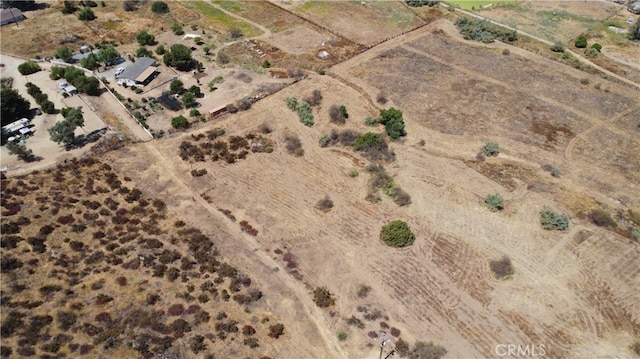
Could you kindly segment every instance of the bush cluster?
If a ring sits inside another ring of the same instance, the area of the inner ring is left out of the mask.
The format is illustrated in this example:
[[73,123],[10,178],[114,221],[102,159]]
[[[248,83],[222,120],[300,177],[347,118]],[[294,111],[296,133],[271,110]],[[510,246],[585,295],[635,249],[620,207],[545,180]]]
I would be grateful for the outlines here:
[[29,75],[37,72],[41,70],[40,66],[35,62],[33,61],[26,61],[18,66],[18,71],[23,75]]
[[93,96],[97,96],[100,95],[100,84],[98,79],[93,76],[86,76],[83,70],[71,66],[65,67],[54,66],[51,69],[50,79],[55,80],[63,78],[69,83],[76,87],[77,91]]
[[287,97],[286,99],[287,107],[291,110],[297,112],[301,122],[306,126],[313,126],[314,122],[314,118],[312,113],[310,104],[304,101],[300,102],[294,97]]
[[504,208],[504,201],[503,197],[499,194],[490,194],[485,198],[485,202],[490,211],[494,212],[503,210]]
[[32,83],[28,82],[26,85],[27,91],[35,100],[37,104],[41,106],[42,112],[49,114],[55,113],[55,108],[53,102],[48,99],[48,95],[43,93],[39,87]]
[[317,287],[313,293],[314,301],[318,307],[324,308],[332,306],[335,304],[335,299],[332,293],[325,287]]
[[512,42],[518,39],[516,31],[504,29],[488,21],[479,19],[471,19],[464,17],[459,17],[455,23],[464,39],[469,40],[480,41],[484,43],[490,43],[497,39],[504,42]]
[[366,199],[372,202],[379,202],[380,200],[376,193],[377,190],[381,190],[393,200],[397,204],[400,206],[410,205],[411,201],[410,195],[399,187],[393,180],[393,178],[387,174],[382,165],[378,164],[379,165],[370,165],[365,169],[373,175],[370,181],[370,191]]
[[349,116],[347,112],[346,108],[344,105],[338,106],[336,105],[332,105],[329,109],[330,122],[338,124],[344,124]]
[[304,155],[304,149],[302,148],[302,144],[300,140],[297,136],[289,135],[287,135],[284,140],[285,140],[285,147],[288,153],[297,156],[295,157],[300,157]]
[[403,119],[403,115],[401,111],[396,109],[394,107],[384,110],[380,110],[380,115],[377,121],[385,126],[386,133],[394,140],[402,136],[406,136],[405,125]]
[[490,157],[494,157],[499,155],[500,149],[499,145],[495,142],[489,141],[484,144],[482,148],[482,152],[487,156]]

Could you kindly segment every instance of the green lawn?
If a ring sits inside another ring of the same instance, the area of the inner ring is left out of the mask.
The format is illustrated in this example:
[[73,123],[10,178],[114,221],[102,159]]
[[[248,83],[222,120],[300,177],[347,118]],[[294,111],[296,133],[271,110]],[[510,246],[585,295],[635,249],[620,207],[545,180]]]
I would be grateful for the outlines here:
[[514,2],[517,0],[447,0],[446,2],[455,6],[468,10],[479,10],[482,6],[490,4],[499,5],[497,4]]

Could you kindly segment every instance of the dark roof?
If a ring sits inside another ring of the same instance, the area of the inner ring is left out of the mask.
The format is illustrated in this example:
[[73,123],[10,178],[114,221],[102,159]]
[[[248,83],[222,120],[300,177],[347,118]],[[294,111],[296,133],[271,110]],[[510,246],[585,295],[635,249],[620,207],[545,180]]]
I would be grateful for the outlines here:
[[116,77],[119,78],[123,78],[128,79],[134,81],[144,72],[151,66],[153,66],[156,64],[156,60],[152,58],[146,57],[142,57],[137,59],[134,63],[125,68],[121,74]]
[[5,9],[0,12],[0,24],[6,24],[14,22],[21,20],[25,17],[21,11],[22,10],[20,10],[16,8],[7,8],[9,9]]
[[169,91],[165,91],[159,98],[158,96],[158,101],[165,107],[171,110],[176,111],[181,109],[182,107],[182,103]]

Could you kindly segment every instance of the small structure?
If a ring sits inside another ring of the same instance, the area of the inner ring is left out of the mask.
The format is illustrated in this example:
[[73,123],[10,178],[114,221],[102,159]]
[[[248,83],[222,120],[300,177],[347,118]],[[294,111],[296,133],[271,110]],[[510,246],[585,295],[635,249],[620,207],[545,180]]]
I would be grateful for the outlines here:
[[145,85],[149,83],[157,73],[156,60],[149,57],[142,57],[137,59],[134,63],[125,68],[123,72],[117,76],[118,80],[118,84],[124,84],[128,86]]
[[213,119],[218,116],[226,112],[227,112],[227,105],[222,105],[220,106],[210,110],[209,113],[209,119]]
[[74,86],[65,81],[61,81],[59,84],[60,93],[66,96],[72,96],[76,94],[77,94],[77,88]]
[[25,17],[21,10],[20,10],[16,8],[9,8],[2,10],[0,13],[0,26],[20,21],[24,19],[25,19]]
[[158,100],[164,107],[173,111],[177,111],[181,109],[182,108],[182,104],[170,91],[166,91],[162,93],[162,94],[158,99]]
[[15,136],[20,135],[22,130],[26,128],[30,124],[30,120],[26,118],[24,118],[19,120],[2,127],[2,133],[7,136]]
[[635,14],[640,14],[640,1],[636,1],[631,3],[630,3],[628,7],[628,11]]

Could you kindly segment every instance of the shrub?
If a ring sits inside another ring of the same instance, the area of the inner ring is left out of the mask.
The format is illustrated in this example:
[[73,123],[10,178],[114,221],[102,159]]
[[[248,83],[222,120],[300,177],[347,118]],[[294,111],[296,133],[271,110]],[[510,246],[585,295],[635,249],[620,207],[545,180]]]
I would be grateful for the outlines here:
[[316,207],[319,210],[325,213],[329,212],[333,207],[334,206],[333,202],[329,197],[327,194],[325,197],[317,202]]
[[585,35],[580,35],[575,41],[574,46],[578,48],[586,48],[588,43],[587,44],[587,39]]
[[241,30],[237,28],[233,28],[229,30],[228,35],[233,39],[237,39],[243,36],[243,34]]
[[640,17],[638,20],[637,18],[634,24],[633,24],[629,30],[629,38],[632,40],[640,40]]
[[556,177],[560,177],[561,175],[561,170],[559,168],[555,168],[555,167],[551,169],[551,172],[550,172],[552,176]]
[[567,215],[563,213],[559,213],[548,210],[544,210],[540,212],[540,222],[542,226],[545,230],[566,230],[569,225],[569,219]]
[[271,67],[271,63],[267,60],[265,59],[262,63],[261,67],[262,66],[264,68],[269,68]]
[[330,122],[339,124],[343,124],[345,123],[347,118],[348,118],[348,114],[345,106],[344,105],[338,106],[336,105],[332,105],[329,109]]
[[591,47],[591,48],[596,50],[596,51],[600,52],[602,48],[602,45],[598,43],[594,43]]
[[358,176],[358,169],[354,167],[349,170],[349,176],[353,178]]
[[23,63],[18,66],[18,71],[23,75],[29,75],[37,72],[41,70],[40,66],[35,62],[33,61],[28,61]]
[[503,197],[499,194],[490,194],[485,198],[485,202],[488,208],[493,212],[500,211],[504,209],[504,202]]
[[380,110],[380,117],[378,121],[384,125],[386,132],[392,139],[396,139],[402,136],[406,135],[402,112],[392,107],[388,109],[384,110]]
[[288,153],[297,156],[295,157],[300,157],[304,155],[304,151],[302,147],[302,144],[299,138],[294,136],[288,135],[285,138],[285,143],[286,143],[285,147]]
[[353,145],[356,150],[362,151],[366,151],[372,148],[376,148],[387,147],[383,137],[379,134],[368,132],[356,138],[356,139]]
[[320,105],[321,102],[323,97],[322,96],[321,91],[317,89],[315,89],[309,97],[305,98],[305,102],[309,103],[310,106],[316,106]]
[[610,227],[614,228],[617,227],[617,224],[608,211],[601,209],[596,209],[591,211],[588,216],[591,221],[598,226],[603,227]]
[[282,335],[284,334],[284,325],[279,323],[277,324],[275,324],[269,327],[269,336],[273,338],[277,339]]
[[396,351],[400,357],[406,357],[409,352],[410,348],[409,349],[409,344],[402,339],[400,337],[397,342],[395,344]]
[[175,35],[180,35],[184,34],[184,31],[182,25],[178,23],[174,23],[172,27],[172,31],[173,31]]
[[380,239],[388,245],[394,247],[405,247],[411,245],[415,240],[415,236],[411,230],[406,222],[399,220],[395,220],[386,225],[382,227],[380,235]]
[[338,332],[337,336],[340,342],[341,341],[345,341],[347,338],[347,333],[343,331],[339,331],[341,332]]
[[489,141],[490,142],[486,142],[482,148],[482,152],[487,156],[489,157],[493,157],[498,156],[498,155],[500,151],[499,145],[495,142]]
[[517,40],[517,32],[512,30],[505,29],[485,20],[461,17],[456,20],[455,23],[464,39],[471,40],[480,41],[484,43],[490,43],[497,39],[506,42],[512,42]]
[[558,41],[556,41],[550,48],[551,51],[561,53],[565,51],[565,47],[563,43]]
[[378,93],[378,94],[376,97],[376,102],[382,105],[386,104],[388,101],[388,100],[385,94],[381,92],[382,93]]
[[367,285],[361,284],[358,290],[357,295],[360,298],[366,298],[371,290],[372,289],[371,287]]
[[411,353],[411,358],[422,359],[440,359],[448,352],[443,346],[437,345],[432,342],[426,343],[418,341],[415,344],[414,348]]
[[320,137],[319,141],[319,145],[322,147],[326,147],[331,143],[331,139],[328,135],[324,135]]
[[594,58],[599,54],[599,51],[593,48],[589,48],[585,50],[585,54],[587,57]]
[[[630,347],[632,351],[636,353],[636,354],[640,356],[640,341],[636,341],[638,342],[633,343]],[[636,22],[639,23],[640,23],[640,21]]]
[[151,9],[153,13],[158,14],[168,13],[169,12],[169,8],[168,4],[162,1],[157,1],[152,4]]
[[62,13],[65,14],[71,14],[77,11],[78,9],[72,2],[65,0],[63,3],[64,7],[63,5]]
[[313,293],[314,301],[318,307],[324,308],[335,305],[335,299],[330,291],[325,287],[317,287]]
[[141,46],[152,45],[156,44],[155,43],[155,39],[154,35],[151,34],[145,30],[144,30],[137,33],[136,34],[136,38],[138,42]]
[[498,279],[502,279],[511,276],[514,272],[510,259],[506,255],[502,259],[498,260],[490,261],[490,267]]
[[84,8],[78,12],[78,19],[84,21],[90,21],[96,19],[96,17],[91,8],[87,7]]
[[181,128],[185,128],[189,127],[189,123],[187,119],[183,116],[182,115],[172,118],[171,122],[172,126],[173,127],[177,129]]
[[297,112],[300,120],[305,126],[312,126],[314,123],[314,118],[309,103],[305,102],[300,102],[294,97],[287,97],[286,102],[289,109]]

